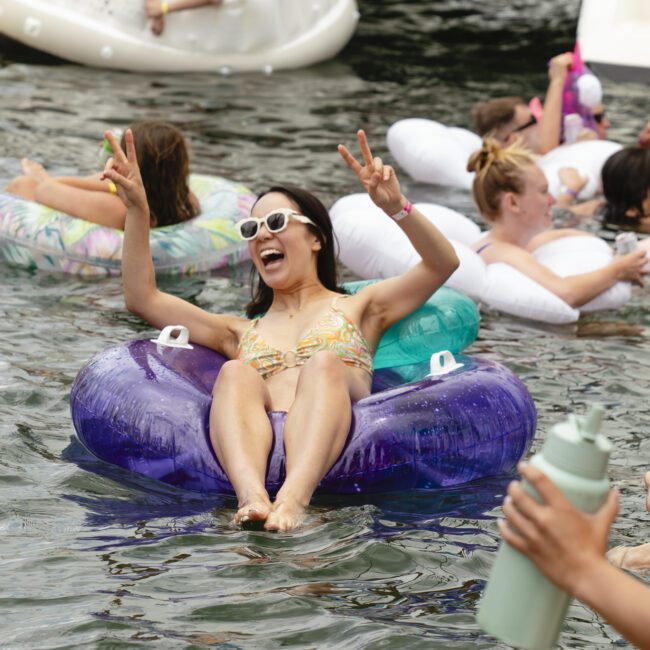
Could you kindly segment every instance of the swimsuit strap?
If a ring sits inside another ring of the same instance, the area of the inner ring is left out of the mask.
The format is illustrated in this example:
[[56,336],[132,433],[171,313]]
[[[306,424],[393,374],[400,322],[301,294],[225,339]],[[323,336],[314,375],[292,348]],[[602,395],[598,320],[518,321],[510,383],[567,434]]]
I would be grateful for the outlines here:
[[332,300],[330,304],[330,308],[335,311],[340,312],[342,312],[341,308],[337,304],[340,299],[343,298],[348,298],[351,296],[348,294],[337,294]]
[[251,319],[249,323],[244,331],[241,336],[239,342],[239,348],[241,348],[242,344],[247,338],[250,334],[253,329],[256,325],[260,317],[256,317]]
[[478,254],[479,254],[488,247],[492,245],[495,242],[487,242],[487,243],[478,248],[475,252]]
[[257,316],[252,318],[240,338],[238,346],[238,358],[240,357],[246,345],[250,346],[250,337],[260,318],[261,317]]

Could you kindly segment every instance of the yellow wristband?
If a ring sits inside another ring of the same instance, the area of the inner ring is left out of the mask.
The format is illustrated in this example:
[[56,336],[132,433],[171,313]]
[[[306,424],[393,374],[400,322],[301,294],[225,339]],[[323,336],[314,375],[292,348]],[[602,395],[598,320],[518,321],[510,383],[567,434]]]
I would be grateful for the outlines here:
[[111,181],[109,181],[108,184],[108,189],[109,193],[113,194],[117,194],[117,187],[115,183]]
[[162,1],[160,7],[161,15],[166,15],[169,11],[170,9],[169,2]]

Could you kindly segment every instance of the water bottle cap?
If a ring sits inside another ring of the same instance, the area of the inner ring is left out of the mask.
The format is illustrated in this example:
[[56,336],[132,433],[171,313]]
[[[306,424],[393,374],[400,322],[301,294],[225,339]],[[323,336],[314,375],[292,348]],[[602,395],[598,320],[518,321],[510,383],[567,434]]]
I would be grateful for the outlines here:
[[604,408],[601,404],[596,403],[582,420],[581,432],[584,439],[594,442],[599,432],[604,415]]
[[603,405],[595,404],[586,416],[570,415],[567,420],[552,427],[549,432],[543,448],[542,453],[546,461],[555,466],[566,471],[585,478],[598,479],[605,477],[607,465],[612,446],[608,439],[599,431],[604,414]]

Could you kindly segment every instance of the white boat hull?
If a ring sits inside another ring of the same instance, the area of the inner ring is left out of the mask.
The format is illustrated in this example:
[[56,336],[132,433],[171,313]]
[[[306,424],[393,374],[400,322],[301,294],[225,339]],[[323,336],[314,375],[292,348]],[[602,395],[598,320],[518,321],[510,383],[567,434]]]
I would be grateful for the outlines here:
[[356,0],[225,0],[224,5],[170,13],[166,17],[166,28],[161,36],[153,35],[143,9],[144,0],[0,0],[0,32],[29,46],[77,63],[96,67],[148,72],[214,71],[222,73],[248,71],[269,71],[307,66],[333,57],[344,47],[354,32],[359,17]]
[[608,77],[616,81],[650,82],[650,0],[583,0],[578,27],[578,40],[583,58],[600,75]]

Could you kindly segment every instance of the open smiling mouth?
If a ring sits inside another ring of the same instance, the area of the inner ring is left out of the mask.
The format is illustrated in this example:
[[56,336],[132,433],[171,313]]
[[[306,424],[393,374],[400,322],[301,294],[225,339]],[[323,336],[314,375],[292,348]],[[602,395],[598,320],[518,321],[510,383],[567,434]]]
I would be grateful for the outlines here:
[[267,249],[260,252],[260,257],[263,264],[266,267],[273,263],[281,260],[285,257],[284,253],[277,249]]

